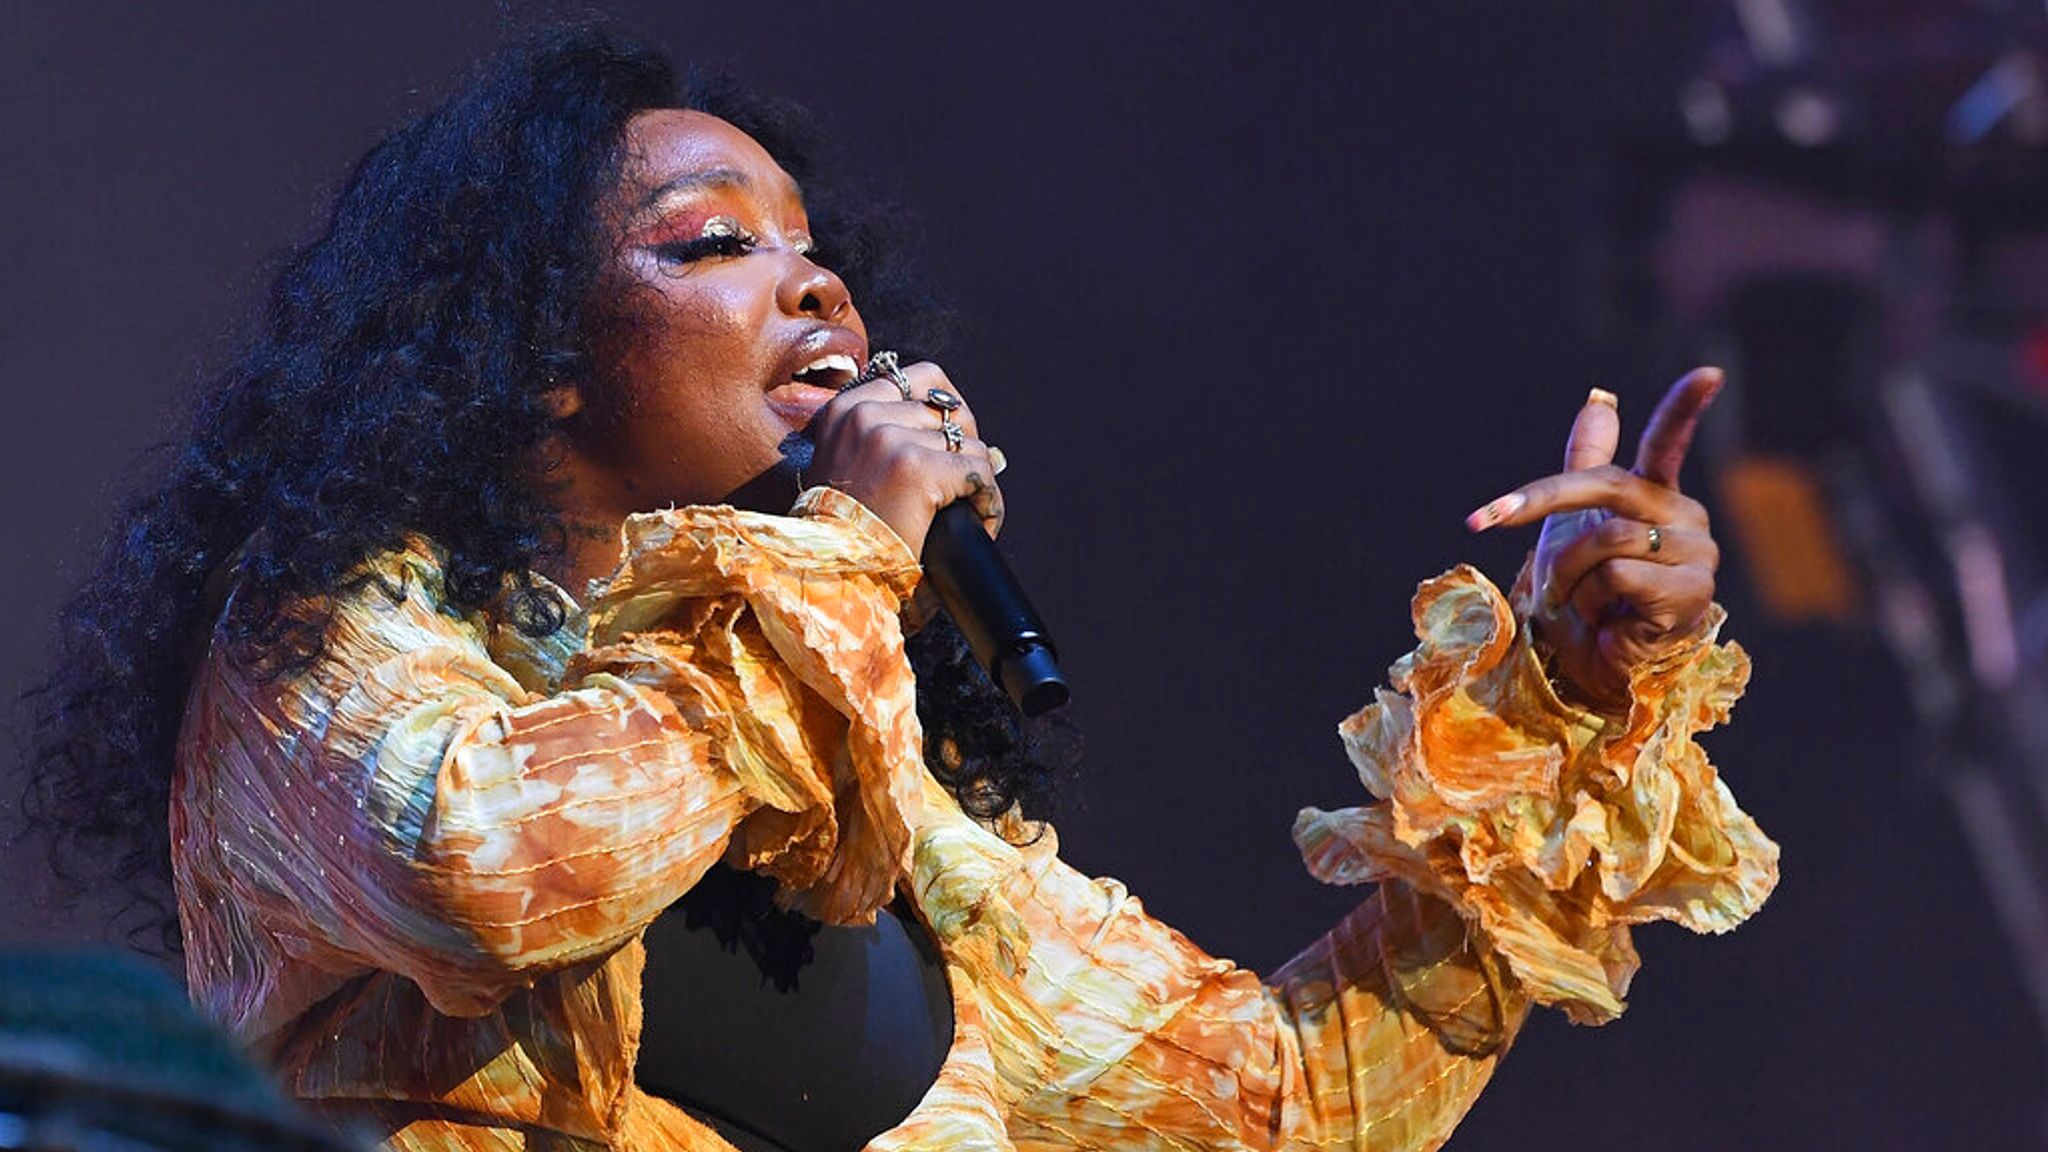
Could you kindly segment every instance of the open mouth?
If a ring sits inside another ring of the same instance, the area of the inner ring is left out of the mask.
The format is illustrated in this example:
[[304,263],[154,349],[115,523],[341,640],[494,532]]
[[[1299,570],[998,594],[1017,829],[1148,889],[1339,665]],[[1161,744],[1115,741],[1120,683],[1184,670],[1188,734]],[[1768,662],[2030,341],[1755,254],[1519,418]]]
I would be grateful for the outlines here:
[[817,356],[793,373],[789,381],[771,388],[766,397],[770,407],[796,432],[805,428],[821,409],[858,378],[859,367],[851,356],[836,353]]
[[792,383],[805,386],[829,389],[836,392],[850,386],[858,377],[859,367],[851,356],[838,353],[832,353],[816,357],[793,374]]

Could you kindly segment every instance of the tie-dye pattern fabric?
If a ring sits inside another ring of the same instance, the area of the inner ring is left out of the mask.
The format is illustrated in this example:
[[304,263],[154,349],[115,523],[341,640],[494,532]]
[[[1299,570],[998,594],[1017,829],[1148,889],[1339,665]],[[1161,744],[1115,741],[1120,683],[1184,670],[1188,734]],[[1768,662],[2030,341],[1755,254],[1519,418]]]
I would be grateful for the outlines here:
[[314,667],[266,680],[216,645],[199,670],[188,702],[171,814],[177,887],[193,998],[271,1063],[290,1091],[398,1149],[688,1151],[729,1147],[703,1124],[635,1088],[643,927],[719,859],[775,877],[790,903],[829,923],[864,923],[901,890],[939,941],[955,1005],[955,1040],[936,1084],[908,1119],[872,1141],[872,1149],[1434,1149],[1468,1108],[1534,1002],[1559,1005],[1585,1021],[1612,1018],[1636,964],[1628,926],[1655,918],[1723,931],[1756,910],[1774,882],[1776,851],[1734,803],[1691,737],[1725,717],[1747,674],[1743,656],[1711,635],[1637,678],[1633,715],[1606,722],[1558,702],[1498,590],[1468,568],[1427,583],[1415,602],[1420,646],[1341,734],[1375,803],[1335,813],[1304,811],[1295,833],[1311,872],[1330,883],[1379,882],[1354,913],[1267,980],[1210,955],[1155,919],[1115,880],[1086,878],[1060,862],[1051,829],[976,824],[925,771],[899,619],[919,572],[900,540],[850,497],[817,488],[787,518],[694,507],[632,518],[621,568],[558,633],[537,641],[485,613],[450,608],[436,548],[422,540],[370,562],[371,580],[337,599],[326,649]]

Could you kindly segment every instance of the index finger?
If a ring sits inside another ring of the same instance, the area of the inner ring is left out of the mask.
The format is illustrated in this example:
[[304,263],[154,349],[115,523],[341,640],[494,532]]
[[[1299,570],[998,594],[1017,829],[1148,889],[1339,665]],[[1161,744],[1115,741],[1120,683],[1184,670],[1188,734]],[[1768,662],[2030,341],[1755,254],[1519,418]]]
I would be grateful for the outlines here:
[[1645,478],[1669,488],[1677,488],[1680,473],[1701,416],[1724,383],[1724,373],[1717,367],[1700,367],[1689,372],[1668,390],[1646,427],[1639,445],[1634,471]]
[[877,378],[843,388],[824,407],[821,413],[829,413],[835,416],[842,414],[857,405],[870,402],[903,402],[901,389],[886,376]]
[[1594,387],[1574,421],[1567,443],[1564,465],[1565,472],[1581,471],[1611,463],[1617,450],[1620,431],[1617,399],[1612,393]]
[[1612,465],[1573,472],[1564,472],[1533,481],[1475,510],[1466,519],[1467,526],[1475,532],[1498,526],[1521,526],[1557,513],[1605,509],[1625,517],[1654,524],[1690,526],[1704,518],[1694,512],[1698,505],[1669,488]]

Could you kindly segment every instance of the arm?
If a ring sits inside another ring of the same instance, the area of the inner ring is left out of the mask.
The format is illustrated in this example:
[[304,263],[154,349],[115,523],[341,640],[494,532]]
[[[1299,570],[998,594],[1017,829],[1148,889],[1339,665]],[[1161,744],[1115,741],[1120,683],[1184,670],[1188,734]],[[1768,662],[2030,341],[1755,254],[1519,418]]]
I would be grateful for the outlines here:
[[[368,579],[340,599],[320,659],[307,670],[265,679],[215,651],[187,709],[183,834],[217,836],[234,892],[183,885],[185,899],[231,898],[292,953],[333,971],[381,967],[412,978],[444,1013],[483,1013],[535,973],[600,955],[624,942],[729,849],[852,917],[885,899],[894,869],[875,874],[909,839],[884,776],[871,771],[881,795],[835,783],[830,751],[898,718],[850,706],[845,683],[888,659],[896,609],[916,576],[903,544],[849,499],[813,494],[793,519],[693,508],[636,518],[627,525],[627,562],[590,611],[591,646],[570,660],[558,691],[532,691],[493,657],[489,622],[447,609],[436,556],[422,545],[377,560]],[[189,908],[194,956],[233,957],[212,909]],[[883,636],[872,649],[832,641]]]
[[[1425,584],[1415,603],[1420,647],[1393,668],[1394,688],[1342,726],[1347,747],[1378,804],[1339,812],[1304,811],[1295,832],[1311,872],[1332,883],[1380,882],[1376,894],[1267,981],[1204,952],[1153,918],[1113,880],[1089,880],[1058,862],[1050,837],[1013,857],[1001,903],[955,919],[992,924],[1014,916],[1015,965],[989,960],[979,970],[984,1016],[1000,1018],[992,1091],[1007,1107],[1018,1147],[1430,1149],[1441,1145],[1486,1082],[1533,1002],[1560,1006],[1581,1022],[1613,1018],[1636,965],[1628,925],[1673,918],[1695,930],[1727,930],[1757,908],[1775,880],[1776,849],[1737,808],[1691,736],[1724,718],[1747,673],[1741,654],[1703,634],[1684,653],[1638,676],[1630,718],[1611,724],[1558,702],[1498,590],[1469,568]],[[943,896],[945,876],[920,848],[920,886]]]

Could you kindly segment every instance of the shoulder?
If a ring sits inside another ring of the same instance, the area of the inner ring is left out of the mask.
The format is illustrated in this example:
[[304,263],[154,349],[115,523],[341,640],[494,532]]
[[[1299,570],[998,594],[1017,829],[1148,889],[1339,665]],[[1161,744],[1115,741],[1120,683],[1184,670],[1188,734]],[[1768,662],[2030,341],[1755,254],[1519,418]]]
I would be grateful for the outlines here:
[[326,593],[281,599],[250,564],[237,570],[185,699],[181,753],[188,756],[209,748],[259,746],[367,757],[387,727],[409,715],[434,716],[456,702],[486,697],[517,704],[534,692],[519,672],[525,667],[499,658],[490,613],[456,606],[446,590],[447,553],[429,540],[415,536],[363,559]]
[[448,593],[448,551],[423,535],[409,534],[359,560],[324,590],[301,591],[287,574],[267,570],[250,544],[239,548],[208,581],[204,646],[194,654],[195,673],[231,671],[240,679],[294,680],[332,666],[457,638],[482,643],[490,628],[487,613],[458,606]]

